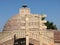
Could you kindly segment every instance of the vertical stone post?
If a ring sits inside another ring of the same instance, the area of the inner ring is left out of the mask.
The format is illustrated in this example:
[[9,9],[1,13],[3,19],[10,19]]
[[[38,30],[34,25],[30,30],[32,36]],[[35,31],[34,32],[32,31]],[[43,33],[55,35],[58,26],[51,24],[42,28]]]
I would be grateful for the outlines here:
[[42,37],[41,30],[42,32],[41,24],[42,26],[41,21],[41,16],[38,17],[39,29],[39,45],[42,45]]
[[30,36],[26,35],[26,45],[29,45],[29,37]]
[[43,45],[42,42],[42,38],[43,40],[42,35],[39,31],[39,44],[42,45]]
[[29,18],[28,20],[28,15],[26,15],[26,45],[29,45],[29,33],[28,24]]

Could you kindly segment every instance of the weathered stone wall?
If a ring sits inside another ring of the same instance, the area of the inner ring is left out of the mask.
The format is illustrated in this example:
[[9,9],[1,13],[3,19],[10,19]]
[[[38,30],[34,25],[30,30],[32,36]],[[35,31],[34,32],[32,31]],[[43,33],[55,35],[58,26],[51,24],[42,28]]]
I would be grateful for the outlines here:
[[0,45],[13,45],[14,43],[14,39],[9,39],[11,40],[8,40],[4,42],[1,44]]
[[54,43],[54,45],[60,45],[60,43]]
[[[44,41],[44,44],[54,44],[54,35],[53,32],[50,31],[47,31],[47,30],[40,30],[39,32],[38,30],[30,30],[30,31],[28,31],[28,35],[30,39],[29,40],[30,40],[30,42],[33,42],[34,43],[34,41],[33,40],[35,40],[36,43],[36,45],[40,43],[42,43],[43,44]],[[7,41],[7,39],[11,39],[11,38],[14,38],[14,35],[16,35],[16,38],[19,39],[19,38],[25,38],[26,37],[26,32],[21,30],[18,30],[18,31],[17,30],[12,31],[12,33],[7,33],[7,32],[4,32],[3,41],[2,41],[3,43],[5,42],[5,43],[8,42],[9,43],[9,41]],[[5,33],[6,33],[6,34]],[[4,37],[5,36],[5,37]],[[5,38],[5,39],[4,38]],[[1,40],[0,41],[1,41]],[[31,41],[32,40],[32,41]],[[36,41],[37,41],[37,42]],[[39,42],[39,43],[38,42]]]

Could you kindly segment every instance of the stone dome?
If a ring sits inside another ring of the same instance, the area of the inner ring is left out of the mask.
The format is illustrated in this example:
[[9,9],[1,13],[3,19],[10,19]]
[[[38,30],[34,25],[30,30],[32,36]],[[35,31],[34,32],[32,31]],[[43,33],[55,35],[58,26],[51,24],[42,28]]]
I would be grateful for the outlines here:
[[25,19],[26,16],[24,15],[29,15],[30,13],[30,9],[26,7],[27,8],[22,7],[19,11],[20,12],[8,20],[3,29],[3,31],[7,31],[20,30],[25,30],[25,29],[26,24],[25,26],[26,22],[25,24],[26,17]]
[[[44,20],[43,21],[41,20],[43,16],[44,17],[44,16],[38,14],[32,14],[30,13],[30,9],[29,8],[21,8],[19,14],[16,15],[11,18],[8,21],[5,25],[3,29],[3,31],[26,30],[26,28],[29,28],[30,30],[39,30],[39,27],[40,29],[46,29],[46,26],[44,24],[46,22],[46,20]],[[27,26],[27,23],[29,26]],[[28,22],[28,21],[30,21]],[[28,20],[29,19],[29,20]]]
[[14,16],[8,20],[3,29],[3,31],[8,31],[19,30],[20,28],[20,15],[18,14]]

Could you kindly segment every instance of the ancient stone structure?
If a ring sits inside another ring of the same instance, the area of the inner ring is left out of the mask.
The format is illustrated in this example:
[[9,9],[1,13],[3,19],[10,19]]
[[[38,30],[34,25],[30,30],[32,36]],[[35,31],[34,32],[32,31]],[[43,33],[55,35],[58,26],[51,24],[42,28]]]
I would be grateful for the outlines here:
[[50,31],[46,29],[47,27],[43,24],[46,23],[46,20],[42,19],[46,17],[46,15],[38,14],[34,14],[30,13],[30,8],[27,8],[27,6],[23,6],[19,11],[19,14],[17,14],[8,20],[8,21],[5,25],[2,32],[0,32],[0,45],[54,45],[54,35],[53,31]]
[[54,33],[54,44],[56,45],[60,45],[60,31],[55,30]]

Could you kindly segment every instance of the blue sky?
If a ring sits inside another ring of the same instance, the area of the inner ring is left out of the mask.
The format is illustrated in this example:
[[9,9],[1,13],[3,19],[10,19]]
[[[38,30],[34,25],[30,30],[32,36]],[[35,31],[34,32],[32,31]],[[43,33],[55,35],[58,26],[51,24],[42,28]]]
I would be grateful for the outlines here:
[[0,0],[0,32],[2,30],[5,24],[8,20],[9,19],[16,14],[19,13],[19,7],[20,9],[23,4],[27,4],[30,9],[31,9],[31,13],[45,14],[47,14],[47,16],[46,20],[48,20],[52,22],[54,22],[54,24],[56,24],[59,30],[60,28],[60,0]]

